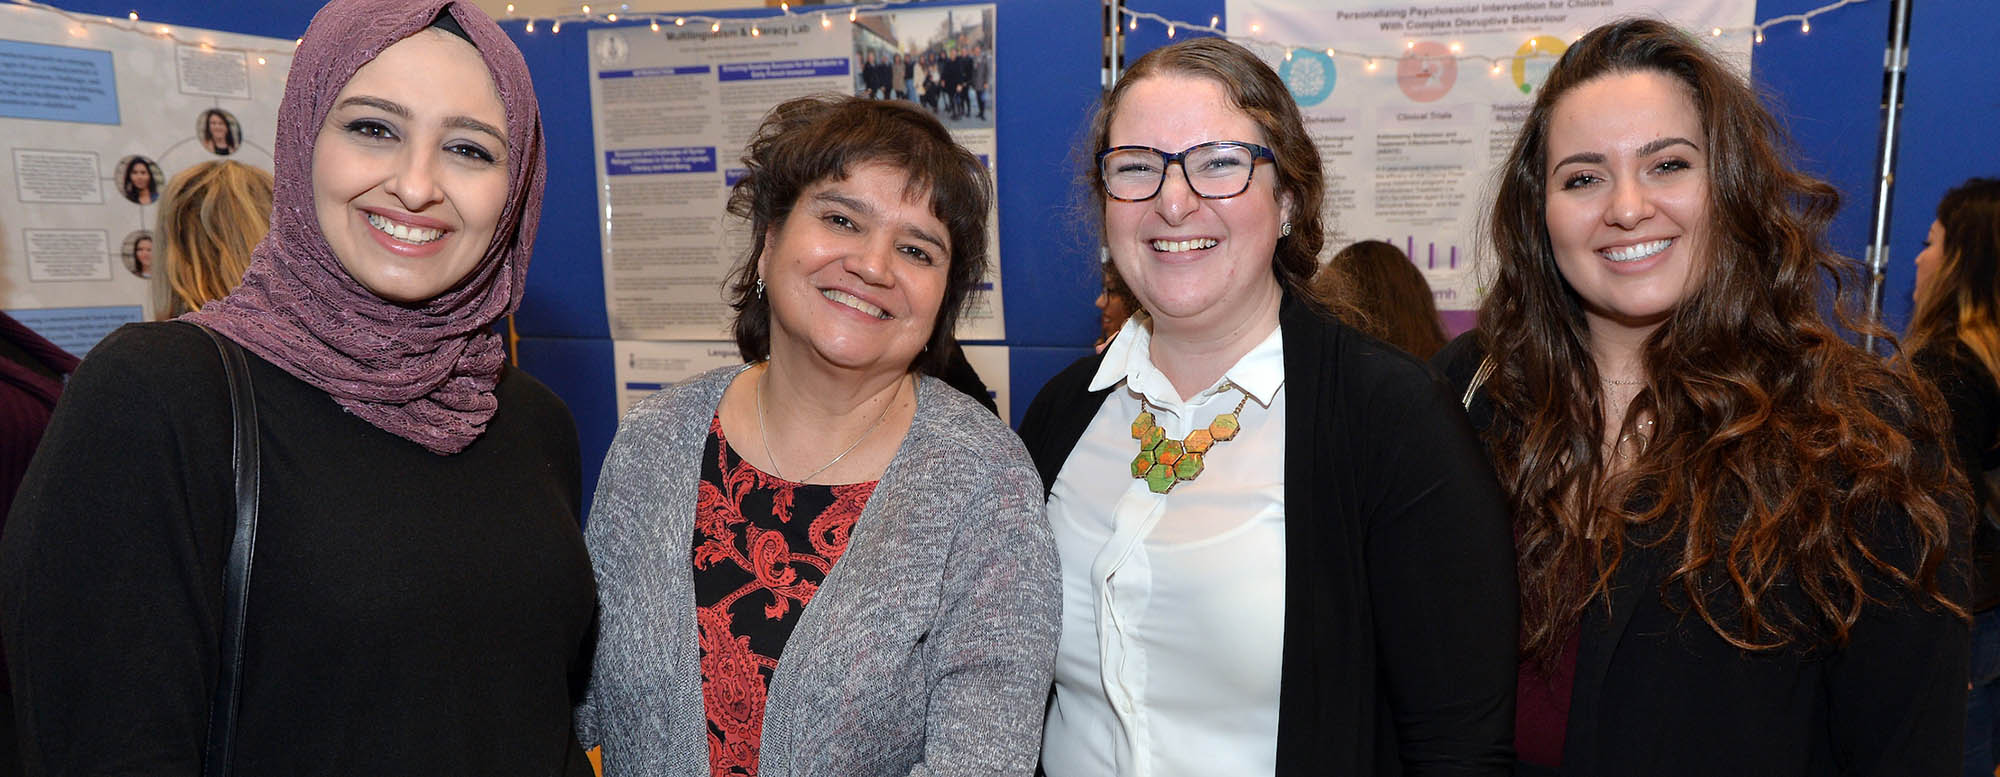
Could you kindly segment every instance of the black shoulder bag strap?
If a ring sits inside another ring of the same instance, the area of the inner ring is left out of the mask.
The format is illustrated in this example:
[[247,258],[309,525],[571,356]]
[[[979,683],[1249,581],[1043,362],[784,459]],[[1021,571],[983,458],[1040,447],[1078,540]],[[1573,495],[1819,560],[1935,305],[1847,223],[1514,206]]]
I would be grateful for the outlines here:
[[232,460],[237,518],[226,564],[224,584],[225,613],[222,628],[218,678],[210,708],[203,761],[203,777],[227,777],[230,773],[239,700],[248,589],[255,538],[259,497],[259,443],[256,407],[247,362],[239,345],[203,325],[195,324],[214,341],[220,353],[232,409]]

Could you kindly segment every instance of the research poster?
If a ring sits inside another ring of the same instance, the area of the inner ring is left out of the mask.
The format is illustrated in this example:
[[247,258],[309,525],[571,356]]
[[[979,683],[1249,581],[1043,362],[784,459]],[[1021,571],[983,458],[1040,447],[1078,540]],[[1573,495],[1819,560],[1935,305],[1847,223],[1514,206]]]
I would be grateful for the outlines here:
[[116,18],[67,15],[42,6],[0,4],[0,179],[11,182],[0,195],[0,308],[68,351],[82,356],[112,328],[152,317],[149,281],[160,247],[154,234],[159,200],[171,177],[196,164],[226,158],[270,170],[276,113],[295,42]]
[[[1505,160],[1538,86],[1567,45],[1595,26],[1620,17],[1641,15],[1665,18],[1694,31],[1748,70],[1755,0],[1420,0],[1413,2],[1350,2],[1330,10],[1321,0],[1229,0],[1226,30],[1269,62],[1290,87],[1323,158],[1327,190],[1324,216],[1330,232],[1323,261],[1350,242],[1377,238],[1401,247],[1429,281],[1440,311],[1476,310],[1487,278],[1478,266],[1478,222],[1492,194],[1494,172]],[[1715,38],[1707,33],[1717,28],[1744,30]]]
[[[589,34],[591,99],[607,311],[612,338],[620,340],[714,340],[723,337],[732,314],[723,297],[724,277],[750,246],[747,223],[725,213],[730,187],[743,177],[742,150],[768,109],[789,98],[831,92],[910,101],[937,116],[992,170],[995,154],[994,6],[990,4],[869,13],[813,12],[731,22],[591,29]],[[957,334],[964,339],[999,339],[1005,336],[997,250],[994,261]],[[989,246],[997,247],[997,228],[989,233]]]

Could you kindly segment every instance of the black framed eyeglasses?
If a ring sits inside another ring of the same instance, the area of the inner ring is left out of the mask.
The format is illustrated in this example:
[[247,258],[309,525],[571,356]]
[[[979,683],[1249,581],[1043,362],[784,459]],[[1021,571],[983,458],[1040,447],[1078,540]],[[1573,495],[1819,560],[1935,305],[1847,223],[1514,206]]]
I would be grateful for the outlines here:
[[1177,153],[1169,153],[1152,147],[1132,145],[1112,147],[1099,152],[1096,157],[1106,195],[1115,200],[1133,202],[1149,200],[1158,195],[1163,186],[1167,166],[1178,162],[1190,190],[1204,199],[1226,199],[1242,194],[1249,187],[1258,159],[1276,161],[1273,152],[1268,148],[1255,144],[1233,141],[1214,141],[1196,145]]

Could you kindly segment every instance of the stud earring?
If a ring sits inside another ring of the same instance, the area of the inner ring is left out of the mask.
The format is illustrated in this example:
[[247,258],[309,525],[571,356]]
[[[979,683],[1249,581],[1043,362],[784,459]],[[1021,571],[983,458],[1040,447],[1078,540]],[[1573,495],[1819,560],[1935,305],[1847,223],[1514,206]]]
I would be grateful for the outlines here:
[[1292,226],[1291,222],[1287,221],[1282,223],[1281,230],[1281,237],[1288,236],[1292,233]]
[[766,289],[765,283],[761,277],[756,277],[754,285],[754,293],[757,298],[762,299],[765,297]]

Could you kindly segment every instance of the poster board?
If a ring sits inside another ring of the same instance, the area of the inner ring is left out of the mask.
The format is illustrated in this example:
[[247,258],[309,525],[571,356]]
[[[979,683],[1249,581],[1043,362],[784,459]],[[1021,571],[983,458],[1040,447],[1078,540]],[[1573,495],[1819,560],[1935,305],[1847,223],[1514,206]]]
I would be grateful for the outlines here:
[[0,194],[0,307],[64,349],[81,356],[117,325],[153,317],[149,278],[158,247],[154,235],[159,197],[174,174],[205,161],[227,158],[269,170],[277,111],[294,41],[63,12],[38,6],[0,4],[0,132],[0,178],[11,182]]
[[[932,112],[992,170],[996,160],[997,84],[993,66],[995,6],[989,4],[916,8],[864,14],[816,13],[710,23],[596,28],[589,31],[589,78],[606,311],[611,337],[620,340],[695,341],[720,339],[732,314],[722,295],[725,276],[751,245],[746,223],[725,214],[729,188],[746,173],[740,162],[743,149],[768,109],[789,98],[832,92],[908,100]],[[964,314],[958,334],[964,340],[1000,339],[1005,333],[998,255]],[[989,244],[997,255],[997,207],[989,216]]]

